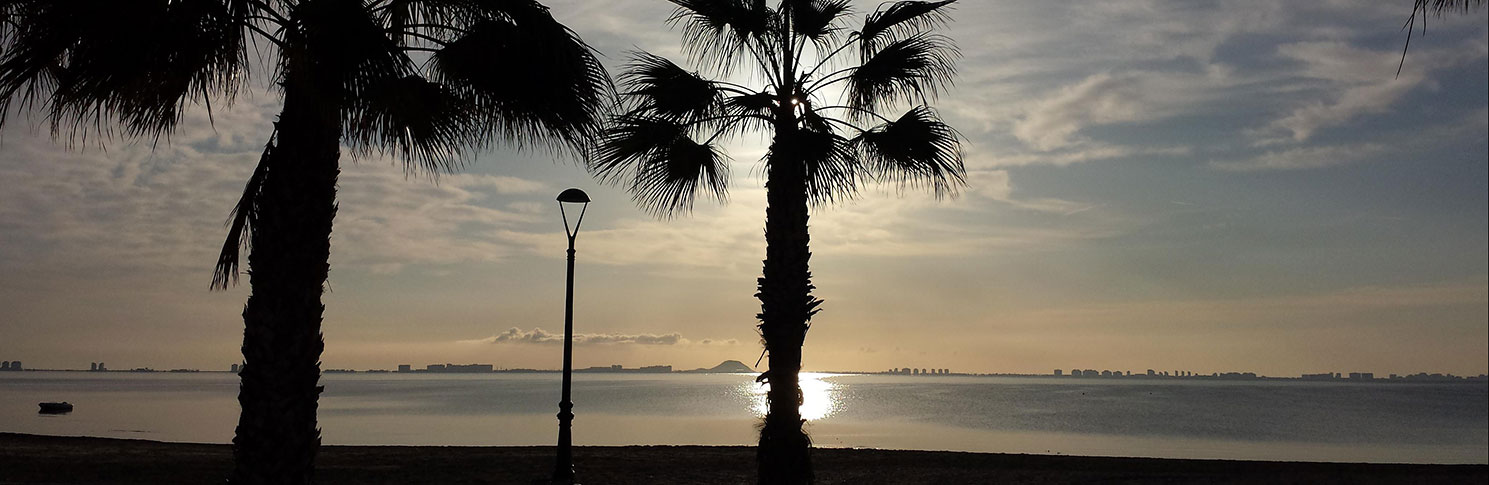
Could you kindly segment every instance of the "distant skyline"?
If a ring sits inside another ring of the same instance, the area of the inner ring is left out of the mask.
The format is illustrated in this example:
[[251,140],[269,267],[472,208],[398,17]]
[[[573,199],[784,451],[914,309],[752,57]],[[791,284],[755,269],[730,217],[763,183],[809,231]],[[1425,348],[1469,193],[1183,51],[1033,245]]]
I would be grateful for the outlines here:
[[[934,104],[967,139],[969,186],[958,198],[936,201],[927,195],[872,187],[852,202],[813,213],[813,274],[824,305],[806,341],[805,368],[874,370],[912,365],[970,372],[1047,373],[1056,368],[1231,370],[1271,375],[1335,372],[1484,374],[1489,367],[1489,8],[1433,20],[1428,35],[1415,38],[1399,78],[1396,74],[1410,2],[1166,1],[1115,0],[1100,2],[960,2],[947,32],[963,50],[957,85]],[[562,327],[564,237],[553,197],[565,187],[582,187],[594,200],[577,243],[575,366],[669,364],[685,370],[758,357],[753,278],[760,272],[763,199],[758,166],[764,140],[743,139],[729,149],[738,159],[727,206],[701,202],[693,215],[659,221],[633,206],[624,190],[597,184],[577,163],[542,151],[483,153],[457,175],[409,177],[388,159],[363,159],[342,169],[326,316],[324,368],[384,368],[412,362],[482,362],[504,367],[558,368]],[[155,366],[224,369],[239,358],[246,284],[225,292],[206,292],[228,214],[266,140],[279,101],[260,89],[212,112],[192,106],[180,131],[158,142],[52,142],[36,115],[14,113],[0,143],[0,357],[36,368]],[[633,48],[681,60],[666,1],[546,1],[556,16],[602,53],[612,74]],[[878,2],[854,2],[861,15]]]
[[[1197,370],[1166,367],[1149,367],[1141,369],[1122,369],[1097,366],[1093,368],[1056,368],[1042,372],[1008,372],[996,370],[973,371],[961,369],[922,367],[894,367],[887,369],[803,369],[808,373],[894,374],[900,371],[907,375],[922,375],[919,371],[928,369],[932,371],[923,375],[995,375],[1081,377],[1075,371],[1109,373],[1111,377],[1205,377],[1246,374],[1256,377],[1275,378],[1307,378],[1328,375],[1334,375],[1342,379],[1362,375],[1372,379],[1404,378],[1418,376],[1441,376],[1467,378],[1482,377],[1484,373],[1462,375],[1428,370],[1396,371],[1362,371],[1358,369],[1339,370],[1321,369],[1289,375],[1272,375],[1255,373],[1246,368]],[[554,373],[561,372],[561,368],[516,366],[506,367],[484,362],[412,362],[398,361],[400,363],[359,368],[322,366],[323,372],[425,373],[544,372]],[[26,367],[24,371],[155,372],[237,372],[238,364],[234,363],[225,368],[200,368],[150,364],[130,364],[124,367],[97,367],[107,362],[90,362],[90,368],[62,366],[46,368]],[[740,372],[751,366],[734,359],[726,359],[716,366],[691,367],[677,367],[664,362],[626,366],[619,364],[599,365],[577,368],[577,372],[608,370],[631,372],[694,372],[741,363]],[[1087,374],[1083,377],[1110,377],[1106,375]],[[10,368],[11,361],[5,361],[6,370],[23,370]],[[461,370],[445,370],[444,367],[453,365]]]

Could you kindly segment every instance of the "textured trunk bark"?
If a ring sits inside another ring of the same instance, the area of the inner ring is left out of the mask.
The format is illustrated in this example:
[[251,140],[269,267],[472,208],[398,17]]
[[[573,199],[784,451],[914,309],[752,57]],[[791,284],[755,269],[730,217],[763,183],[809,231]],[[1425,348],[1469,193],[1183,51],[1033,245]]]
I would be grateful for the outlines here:
[[767,250],[762,277],[758,281],[757,297],[762,303],[759,326],[768,354],[768,412],[761,430],[757,459],[759,484],[805,484],[813,481],[810,453],[810,440],[804,431],[800,410],[802,396],[799,383],[804,337],[816,300],[811,295],[809,260],[808,210],[803,166],[795,156],[794,122],[779,124],[772,145],[767,182],[766,236]]
[[251,293],[243,313],[245,328],[242,350],[245,363],[240,372],[240,419],[233,442],[235,463],[230,482],[246,484],[300,484],[313,482],[315,459],[320,440],[316,417],[323,341],[320,329],[324,307],[320,301],[329,269],[328,259],[338,173],[339,129],[336,106],[294,79],[286,79],[284,109],[276,125],[277,135],[272,145],[267,174],[257,202],[257,218],[249,258]]

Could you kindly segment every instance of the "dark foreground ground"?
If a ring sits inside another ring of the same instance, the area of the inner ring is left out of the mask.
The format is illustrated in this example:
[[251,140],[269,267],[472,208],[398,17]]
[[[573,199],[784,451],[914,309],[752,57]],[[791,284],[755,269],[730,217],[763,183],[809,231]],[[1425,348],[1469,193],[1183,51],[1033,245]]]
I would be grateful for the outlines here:
[[[817,449],[813,454],[820,484],[1117,483],[1489,483],[1489,465],[1385,465],[1117,458],[853,449]],[[0,433],[0,483],[221,483],[232,461],[229,445],[165,443],[154,441],[42,436]],[[324,484],[407,483],[499,483],[526,484],[551,472],[553,447],[466,447],[324,446],[319,454],[317,480]],[[574,453],[580,481],[586,484],[718,484],[753,483],[753,448],[746,447],[686,446],[629,446],[621,447],[577,447]]]

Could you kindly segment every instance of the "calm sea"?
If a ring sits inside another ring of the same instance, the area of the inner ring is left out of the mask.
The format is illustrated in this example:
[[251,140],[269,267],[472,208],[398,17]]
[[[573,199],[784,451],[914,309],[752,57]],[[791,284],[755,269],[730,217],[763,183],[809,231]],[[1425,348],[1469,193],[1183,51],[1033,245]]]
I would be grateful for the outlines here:
[[[803,383],[809,430],[817,446],[1086,455],[1356,462],[1489,463],[1489,384],[1368,384],[1286,381],[1117,380],[1054,378],[951,377],[806,374]],[[327,374],[319,415],[326,444],[496,445],[546,445],[555,441],[558,374]],[[219,443],[230,442],[238,413],[236,376],[226,373],[128,373],[26,372],[0,374],[0,431]],[[764,395],[750,375],[576,374],[574,388],[576,445],[661,444],[751,444]],[[38,401],[69,401],[77,406],[70,415],[37,415]]]

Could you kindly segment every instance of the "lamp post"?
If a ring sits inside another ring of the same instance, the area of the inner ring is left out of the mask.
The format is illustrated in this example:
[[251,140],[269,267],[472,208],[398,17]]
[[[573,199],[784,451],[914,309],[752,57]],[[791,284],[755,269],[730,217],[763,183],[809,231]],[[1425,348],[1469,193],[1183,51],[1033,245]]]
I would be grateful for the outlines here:
[[[575,251],[574,246],[575,240],[590,199],[585,192],[576,188],[569,188],[560,193],[557,198],[568,241],[567,258],[567,279],[565,305],[564,350],[561,400],[557,416],[559,421],[559,432],[557,448],[557,458],[551,483],[556,484],[574,484],[574,471],[571,452],[572,440],[571,428],[573,418],[571,396],[573,314],[573,290]],[[565,210],[565,204],[581,204],[581,211],[572,229],[570,229]]]

